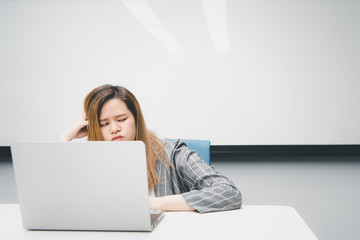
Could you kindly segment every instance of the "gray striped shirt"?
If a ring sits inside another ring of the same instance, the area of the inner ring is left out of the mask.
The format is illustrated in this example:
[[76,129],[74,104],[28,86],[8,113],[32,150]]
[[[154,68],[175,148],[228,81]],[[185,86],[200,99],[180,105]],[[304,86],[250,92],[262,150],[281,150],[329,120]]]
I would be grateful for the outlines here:
[[197,152],[189,149],[182,140],[172,141],[165,139],[163,141],[165,145],[166,151],[172,164],[174,165],[175,169],[165,165],[157,160],[157,170],[161,183],[155,186],[154,191],[156,197],[178,194],[181,194],[187,203],[197,211],[201,213],[237,209],[241,207],[242,201],[242,197],[240,192],[231,180],[217,172],[214,167],[209,166],[198,154]]

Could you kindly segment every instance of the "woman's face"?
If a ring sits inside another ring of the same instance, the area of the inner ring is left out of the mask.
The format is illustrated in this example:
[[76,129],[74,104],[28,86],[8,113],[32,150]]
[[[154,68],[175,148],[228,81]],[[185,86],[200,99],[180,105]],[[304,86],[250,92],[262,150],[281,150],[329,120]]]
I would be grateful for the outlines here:
[[117,98],[113,98],[105,102],[102,107],[100,114],[100,129],[103,137],[105,141],[120,141],[122,140],[131,141],[135,140],[136,128],[135,119],[133,115],[126,105],[125,102]]

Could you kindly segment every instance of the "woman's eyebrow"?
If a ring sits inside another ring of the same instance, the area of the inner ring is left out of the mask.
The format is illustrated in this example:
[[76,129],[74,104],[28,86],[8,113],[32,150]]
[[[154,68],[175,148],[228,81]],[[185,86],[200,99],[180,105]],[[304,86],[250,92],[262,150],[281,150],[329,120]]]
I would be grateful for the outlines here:
[[[116,117],[114,118],[120,117],[126,115],[126,113],[122,113],[124,114],[119,114],[113,117]],[[106,119],[100,119],[100,122],[108,120],[108,118],[104,118]]]

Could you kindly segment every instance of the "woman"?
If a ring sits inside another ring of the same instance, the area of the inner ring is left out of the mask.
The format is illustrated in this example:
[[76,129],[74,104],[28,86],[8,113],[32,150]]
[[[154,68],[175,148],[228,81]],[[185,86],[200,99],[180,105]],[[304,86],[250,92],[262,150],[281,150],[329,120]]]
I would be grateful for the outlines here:
[[202,160],[196,152],[189,149],[182,140],[172,141],[166,139],[161,141],[150,131],[146,127],[140,106],[134,95],[124,87],[108,85],[103,85],[92,90],[86,97],[84,103],[84,113],[82,119],[62,134],[61,140],[66,141],[87,136],[89,141],[128,141],[139,140],[144,142],[146,147],[150,209],[163,209],[167,211],[197,211],[201,213],[208,212],[236,209],[241,207],[242,199],[241,194],[231,180],[219,173]]

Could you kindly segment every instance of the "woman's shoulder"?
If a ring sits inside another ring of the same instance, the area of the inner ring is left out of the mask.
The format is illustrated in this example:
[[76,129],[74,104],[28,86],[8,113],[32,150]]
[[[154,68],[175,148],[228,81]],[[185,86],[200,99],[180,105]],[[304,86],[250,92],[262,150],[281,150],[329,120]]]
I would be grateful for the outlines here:
[[163,138],[165,139],[161,139],[161,140],[163,143],[166,149],[167,150],[171,150],[171,152],[175,150],[176,149],[180,148],[187,145],[185,143],[182,139],[175,139]]
[[185,160],[186,160],[188,154],[189,155],[191,151],[192,150],[189,150],[185,142],[181,139],[171,139],[166,138],[162,139],[162,141],[164,144],[166,152],[171,160],[171,162],[181,162]]

